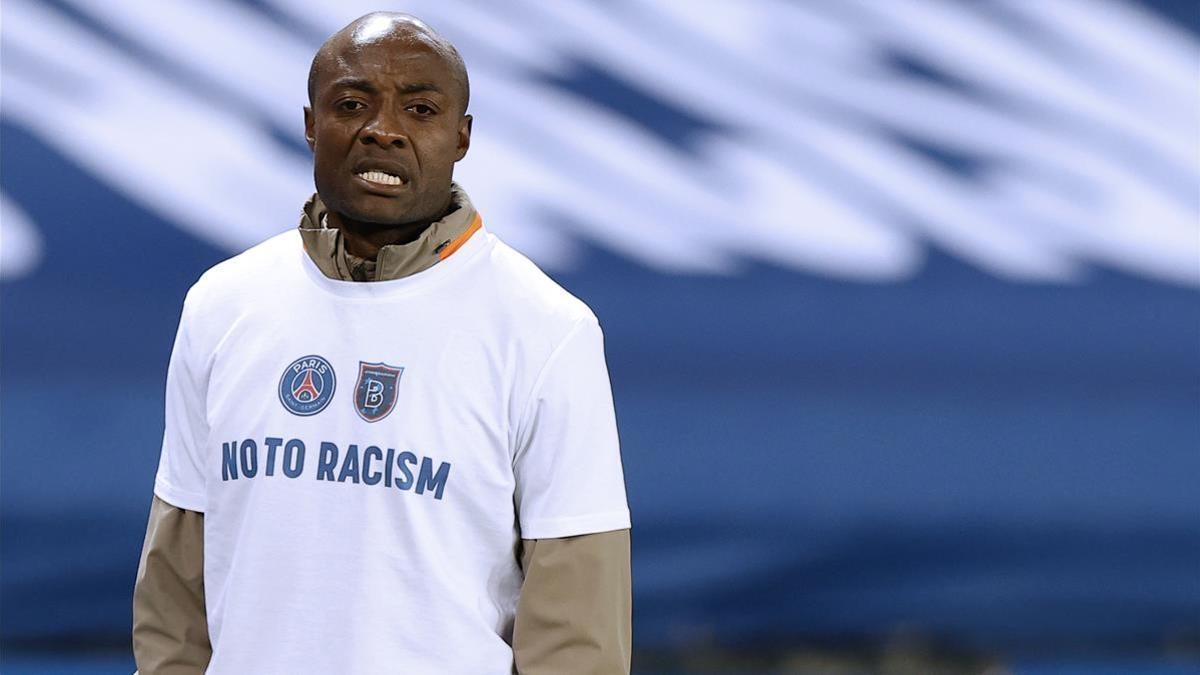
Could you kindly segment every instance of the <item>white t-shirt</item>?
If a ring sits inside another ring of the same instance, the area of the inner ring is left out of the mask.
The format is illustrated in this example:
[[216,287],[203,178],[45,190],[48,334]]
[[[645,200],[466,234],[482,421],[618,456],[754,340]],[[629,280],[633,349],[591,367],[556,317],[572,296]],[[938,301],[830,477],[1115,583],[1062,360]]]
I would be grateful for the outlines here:
[[205,513],[205,599],[213,654],[208,673],[510,673],[511,634],[522,577],[515,554],[518,539],[556,538],[630,527],[611,393],[599,325],[593,313],[515,251],[481,228],[451,257],[418,274],[392,281],[352,282],[327,279],[308,258],[297,230],[286,232],[208,270],[187,294],[167,377],[165,434],[154,493],[176,507]]

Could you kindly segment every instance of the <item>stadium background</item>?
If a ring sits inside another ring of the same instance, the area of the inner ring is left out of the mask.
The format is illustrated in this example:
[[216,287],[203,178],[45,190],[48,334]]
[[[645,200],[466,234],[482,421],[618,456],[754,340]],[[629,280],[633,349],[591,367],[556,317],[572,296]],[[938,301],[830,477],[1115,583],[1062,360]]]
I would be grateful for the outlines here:
[[[634,518],[635,672],[862,672],[1195,673],[1200,643],[1200,8],[1187,0],[944,0],[427,2],[390,3],[424,18],[459,45],[473,77],[474,148],[457,173],[493,231],[526,252],[597,311],[605,330]],[[153,3],[98,0],[6,0],[2,10],[0,377],[0,619],[2,672],[129,672],[130,595],[158,457],[166,360],[184,291],[207,266],[295,224],[312,182],[301,119],[308,59],[327,34],[378,5],[270,0]]]

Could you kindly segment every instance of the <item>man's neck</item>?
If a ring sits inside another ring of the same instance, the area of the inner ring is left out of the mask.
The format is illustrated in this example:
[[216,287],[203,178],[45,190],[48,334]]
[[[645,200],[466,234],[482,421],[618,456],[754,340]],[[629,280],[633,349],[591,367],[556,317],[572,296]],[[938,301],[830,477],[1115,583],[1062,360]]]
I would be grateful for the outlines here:
[[455,208],[454,200],[448,199],[447,205],[437,217],[392,225],[387,225],[358,221],[332,211],[326,212],[327,226],[341,230],[346,251],[356,257],[372,261],[377,260],[380,251],[384,246],[410,243],[418,239],[423,232],[433,223],[443,218]]

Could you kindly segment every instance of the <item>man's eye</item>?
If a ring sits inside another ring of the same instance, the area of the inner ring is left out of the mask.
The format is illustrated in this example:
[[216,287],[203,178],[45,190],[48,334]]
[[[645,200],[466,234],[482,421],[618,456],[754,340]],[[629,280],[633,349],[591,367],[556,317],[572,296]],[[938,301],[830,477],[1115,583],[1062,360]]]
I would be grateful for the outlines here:
[[436,111],[430,106],[423,104],[413,104],[408,107],[408,109],[422,116],[434,114]]
[[352,111],[358,110],[365,106],[360,101],[352,100],[346,100],[338,103],[338,108],[340,109]]

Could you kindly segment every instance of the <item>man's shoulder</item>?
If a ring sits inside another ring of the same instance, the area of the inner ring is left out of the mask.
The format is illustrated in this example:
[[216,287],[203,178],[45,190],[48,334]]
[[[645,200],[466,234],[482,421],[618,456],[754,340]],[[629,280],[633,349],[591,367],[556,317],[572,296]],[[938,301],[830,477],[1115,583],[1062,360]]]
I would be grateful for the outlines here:
[[266,240],[213,266],[204,272],[188,291],[189,302],[202,302],[212,299],[219,301],[226,298],[231,294],[243,294],[270,278],[281,269],[281,265],[296,255],[297,247],[301,246],[298,230],[290,229]]
[[493,281],[490,292],[503,295],[496,299],[511,311],[515,311],[538,320],[569,325],[585,318],[595,319],[595,315],[587,304],[567,290],[527,257],[492,234],[495,240],[490,250],[489,260]]

